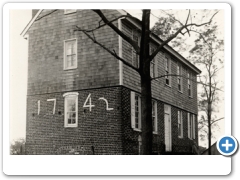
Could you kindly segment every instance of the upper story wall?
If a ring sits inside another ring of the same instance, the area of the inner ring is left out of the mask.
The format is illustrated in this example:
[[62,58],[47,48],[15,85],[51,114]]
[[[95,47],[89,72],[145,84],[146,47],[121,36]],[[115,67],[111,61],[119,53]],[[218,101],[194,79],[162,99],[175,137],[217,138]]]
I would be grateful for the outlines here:
[[[155,60],[156,71],[155,76],[160,76],[165,75],[165,57],[167,56],[170,60],[170,74],[177,75],[177,65],[179,64],[182,68],[182,92],[178,91],[178,85],[176,76],[170,76],[171,82],[170,86],[166,85],[165,77],[160,78],[156,80],[152,80],[152,94],[153,98],[160,100],[167,103],[186,110],[193,113],[197,114],[197,88],[196,77],[197,73],[195,72],[189,67],[182,63],[174,56],[165,50],[160,52],[156,55]],[[139,92],[141,91],[140,82],[140,77],[138,73],[134,70],[127,66],[123,64],[123,85],[135,91]],[[130,63],[134,64],[134,57],[131,45],[130,45],[124,40],[122,40],[122,53],[123,58],[127,60]],[[124,33],[131,37],[135,34],[137,34],[136,28],[127,22],[123,20],[122,23],[122,29]],[[189,97],[188,92],[188,71],[192,75],[192,79],[191,83],[192,89],[192,95],[193,96]],[[153,41],[150,45],[150,48],[156,48],[157,44]]]
[[[28,65],[28,95],[77,90],[100,87],[105,87],[115,85],[119,85],[119,61],[99,46],[93,43],[86,35],[81,32],[74,32],[73,30],[76,25],[84,29],[89,29],[97,27],[100,19],[98,15],[90,10],[77,10],[77,12],[70,14],[64,14],[64,10],[58,10],[52,13],[53,10],[43,10],[39,16],[28,31],[29,50]],[[64,70],[64,40],[72,39],[77,38],[77,69]],[[105,26],[95,31],[95,38],[107,47],[118,52],[118,36],[107,26]],[[110,20],[118,16],[119,12],[115,10],[103,10],[103,12]],[[117,21],[113,23],[117,26]]]

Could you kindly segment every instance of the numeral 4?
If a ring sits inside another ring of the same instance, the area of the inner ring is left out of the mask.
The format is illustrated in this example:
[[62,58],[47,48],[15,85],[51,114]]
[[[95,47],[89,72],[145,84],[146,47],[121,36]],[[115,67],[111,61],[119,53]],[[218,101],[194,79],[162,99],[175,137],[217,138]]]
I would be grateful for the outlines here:
[[[91,95],[90,93],[84,103],[83,107],[85,108],[89,108],[90,113],[91,111],[93,106],[94,108],[95,106],[96,105],[92,105],[91,99]],[[89,104],[87,104],[88,102],[89,100]]]

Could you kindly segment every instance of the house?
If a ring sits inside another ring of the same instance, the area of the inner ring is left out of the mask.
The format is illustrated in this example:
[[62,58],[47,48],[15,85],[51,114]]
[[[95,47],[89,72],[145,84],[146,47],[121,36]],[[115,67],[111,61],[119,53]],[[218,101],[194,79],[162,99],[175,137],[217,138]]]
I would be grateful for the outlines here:
[[[84,29],[97,27],[100,20],[99,16],[90,10],[33,10],[33,17],[22,33],[23,37],[27,39],[29,48],[28,55],[28,79],[27,102],[26,147],[26,154],[113,154],[117,155],[126,154],[139,154],[141,150],[141,110],[140,79],[137,73],[94,43],[84,33],[74,31],[76,25]],[[151,65],[151,76],[155,77],[167,74],[178,74],[182,76],[167,76],[152,81],[153,148],[154,154],[193,154],[194,146],[198,145],[197,118],[197,90],[196,77],[201,71],[169,46],[165,46],[164,52],[158,53]],[[114,49],[119,56],[125,59],[134,66],[138,66],[138,57],[130,45],[119,36],[108,26],[104,26],[96,31],[94,35],[96,39],[107,47]],[[140,41],[138,32],[141,24],[140,20],[120,19],[113,23],[128,36]],[[102,10],[108,19],[112,19],[127,13],[122,10]],[[152,50],[163,41],[153,34],[151,48]]]

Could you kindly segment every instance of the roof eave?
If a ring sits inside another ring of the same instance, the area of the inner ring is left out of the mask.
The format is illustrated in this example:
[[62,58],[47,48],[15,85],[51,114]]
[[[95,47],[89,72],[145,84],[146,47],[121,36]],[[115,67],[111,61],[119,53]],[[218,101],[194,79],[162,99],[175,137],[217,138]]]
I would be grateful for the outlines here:
[[28,31],[36,19],[43,10],[44,9],[40,9],[36,14],[30,21],[27,25],[23,30],[20,35],[22,35],[25,39],[25,36]]
[[[165,45],[164,48],[166,50],[177,58],[183,63],[189,67],[198,74],[202,73],[201,72],[201,70],[199,69],[189,61],[176,51],[170,46],[169,45]],[[135,21],[129,18],[126,18],[126,20],[127,20],[134,25],[139,28],[141,28],[141,21],[139,19],[135,18],[134,17]],[[152,37],[157,43],[161,44],[163,41],[163,40],[159,38],[156,34],[152,33],[154,35],[151,35]],[[123,10],[118,10],[121,14],[125,15],[127,14],[131,15],[130,14]]]

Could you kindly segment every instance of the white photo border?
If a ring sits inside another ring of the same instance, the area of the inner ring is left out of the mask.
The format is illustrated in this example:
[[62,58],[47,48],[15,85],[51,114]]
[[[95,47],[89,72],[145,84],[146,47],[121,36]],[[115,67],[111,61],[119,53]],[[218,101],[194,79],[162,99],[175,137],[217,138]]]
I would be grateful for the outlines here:
[[[3,93],[3,113],[3,172],[7,175],[228,175],[231,171],[231,157],[225,157],[220,155],[212,156],[137,156],[113,156],[109,155],[95,156],[88,155],[88,156],[49,155],[45,156],[41,155],[28,155],[14,156],[9,154],[9,91],[9,50],[9,9],[42,9],[46,8],[63,9],[67,8],[72,9],[79,7],[79,9],[92,9],[96,8],[101,9],[126,9],[126,7],[135,7],[133,9],[143,9],[160,7],[164,9],[184,9],[188,8],[193,9],[222,9],[226,12],[224,13],[225,21],[225,28],[224,32],[225,36],[225,61],[225,76],[225,134],[231,134],[231,6],[226,3],[140,3],[8,3],[3,6]],[[71,164],[71,168],[67,168],[66,164]],[[148,166],[143,166],[143,163]]]

